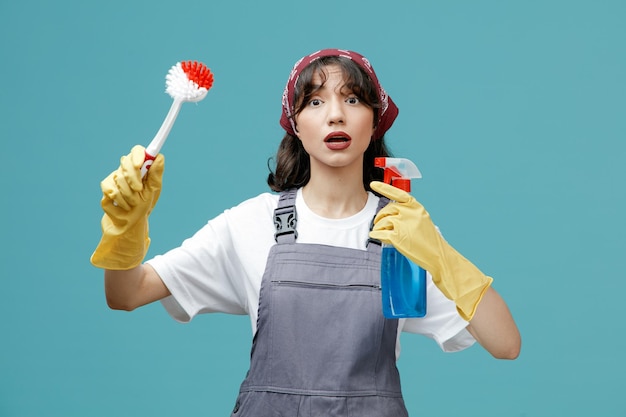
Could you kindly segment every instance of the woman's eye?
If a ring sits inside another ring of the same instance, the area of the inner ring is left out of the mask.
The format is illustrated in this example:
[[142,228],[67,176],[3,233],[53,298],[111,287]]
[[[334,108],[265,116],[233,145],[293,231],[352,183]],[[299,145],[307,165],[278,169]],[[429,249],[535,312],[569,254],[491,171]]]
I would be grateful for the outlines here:
[[322,103],[320,99],[311,99],[309,103],[310,106],[315,107],[321,105],[321,103]]
[[346,101],[347,103],[352,104],[358,104],[360,101],[358,97],[349,97]]

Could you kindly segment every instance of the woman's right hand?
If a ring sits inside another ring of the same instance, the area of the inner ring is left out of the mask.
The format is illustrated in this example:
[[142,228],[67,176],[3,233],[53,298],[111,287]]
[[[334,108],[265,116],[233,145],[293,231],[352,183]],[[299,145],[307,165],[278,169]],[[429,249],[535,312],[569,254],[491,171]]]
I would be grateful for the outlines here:
[[128,155],[122,157],[119,168],[114,171],[101,182],[101,187],[103,194],[101,205],[105,213],[101,221],[102,229],[102,238],[91,258],[92,264],[97,267],[112,270],[125,270],[132,269],[142,263],[151,241],[148,235],[148,217],[158,200],[161,189],[164,166],[164,158],[161,153],[157,156],[145,177],[141,177],[141,170],[145,157],[145,148],[137,144]]

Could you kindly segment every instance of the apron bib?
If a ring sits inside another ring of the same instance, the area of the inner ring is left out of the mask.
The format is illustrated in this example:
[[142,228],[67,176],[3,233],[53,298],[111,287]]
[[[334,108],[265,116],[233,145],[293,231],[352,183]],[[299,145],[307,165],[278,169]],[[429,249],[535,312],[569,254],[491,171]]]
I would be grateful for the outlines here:
[[[250,370],[241,386],[232,417],[310,417],[314,416],[395,417],[408,416],[401,394],[399,373],[396,367],[395,349],[398,321],[384,318],[381,307],[380,274],[381,246],[370,241],[367,251],[314,244],[297,244],[295,201],[296,189],[281,194],[275,214],[277,244],[271,248],[261,286],[257,330],[252,346]],[[386,202],[381,199],[380,209]]]

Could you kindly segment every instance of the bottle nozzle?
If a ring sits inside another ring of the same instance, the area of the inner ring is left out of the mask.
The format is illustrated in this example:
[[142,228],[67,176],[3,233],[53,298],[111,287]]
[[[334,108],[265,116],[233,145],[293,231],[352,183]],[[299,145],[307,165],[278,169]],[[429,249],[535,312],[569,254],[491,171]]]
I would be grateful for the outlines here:
[[411,178],[421,178],[422,176],[416,165],[410,160],[402,158],[378,157],[374,161],[374,166],[380,168],[384,168],[384,182],[408,192],[411,192]]

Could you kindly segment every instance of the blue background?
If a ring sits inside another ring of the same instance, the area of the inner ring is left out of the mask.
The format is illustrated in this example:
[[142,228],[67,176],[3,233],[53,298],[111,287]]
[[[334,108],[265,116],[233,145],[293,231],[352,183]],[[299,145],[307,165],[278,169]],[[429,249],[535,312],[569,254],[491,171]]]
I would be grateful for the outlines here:
[[282,89],[294,61],[325,46],[352,49],[367,55],[401,113],[387,137],[394,154],[415,160],[425,176],[412,187],[451,243],[495,279],[495,286],[507,300],[523,334],[523,351],[518,361],[497,361],[477,346],[461,353],[445,354],[429,339],[403,335],[403,354],[399,362],[408,408],[413,416],[626,416],[623,303],[626,286],[623,265],[625,247],[626,3],[621,1],[274,1],[270,2],[236,1],[0,1],[1,104],[0,113],[0,187],[2,191],[0,273],[0,416],[228,416],[247,366],[251,336],[248,318],[207,314],[184,326],[171,320],[158,303],[130,313],[109,311],[104,300],[102,272],[88,263],[100,235],[99,183],[135,143],[148,145],[172,103],[164,88],[165,73],[178,61],[192,59],[208,63],[215,75],[215,84],[204,102],[185,104],[163,150],[167,159],[163,193],[151,218],[152,256],[176,245],[226,208],[266,190],[267,163],[282,136],[278,121]]

